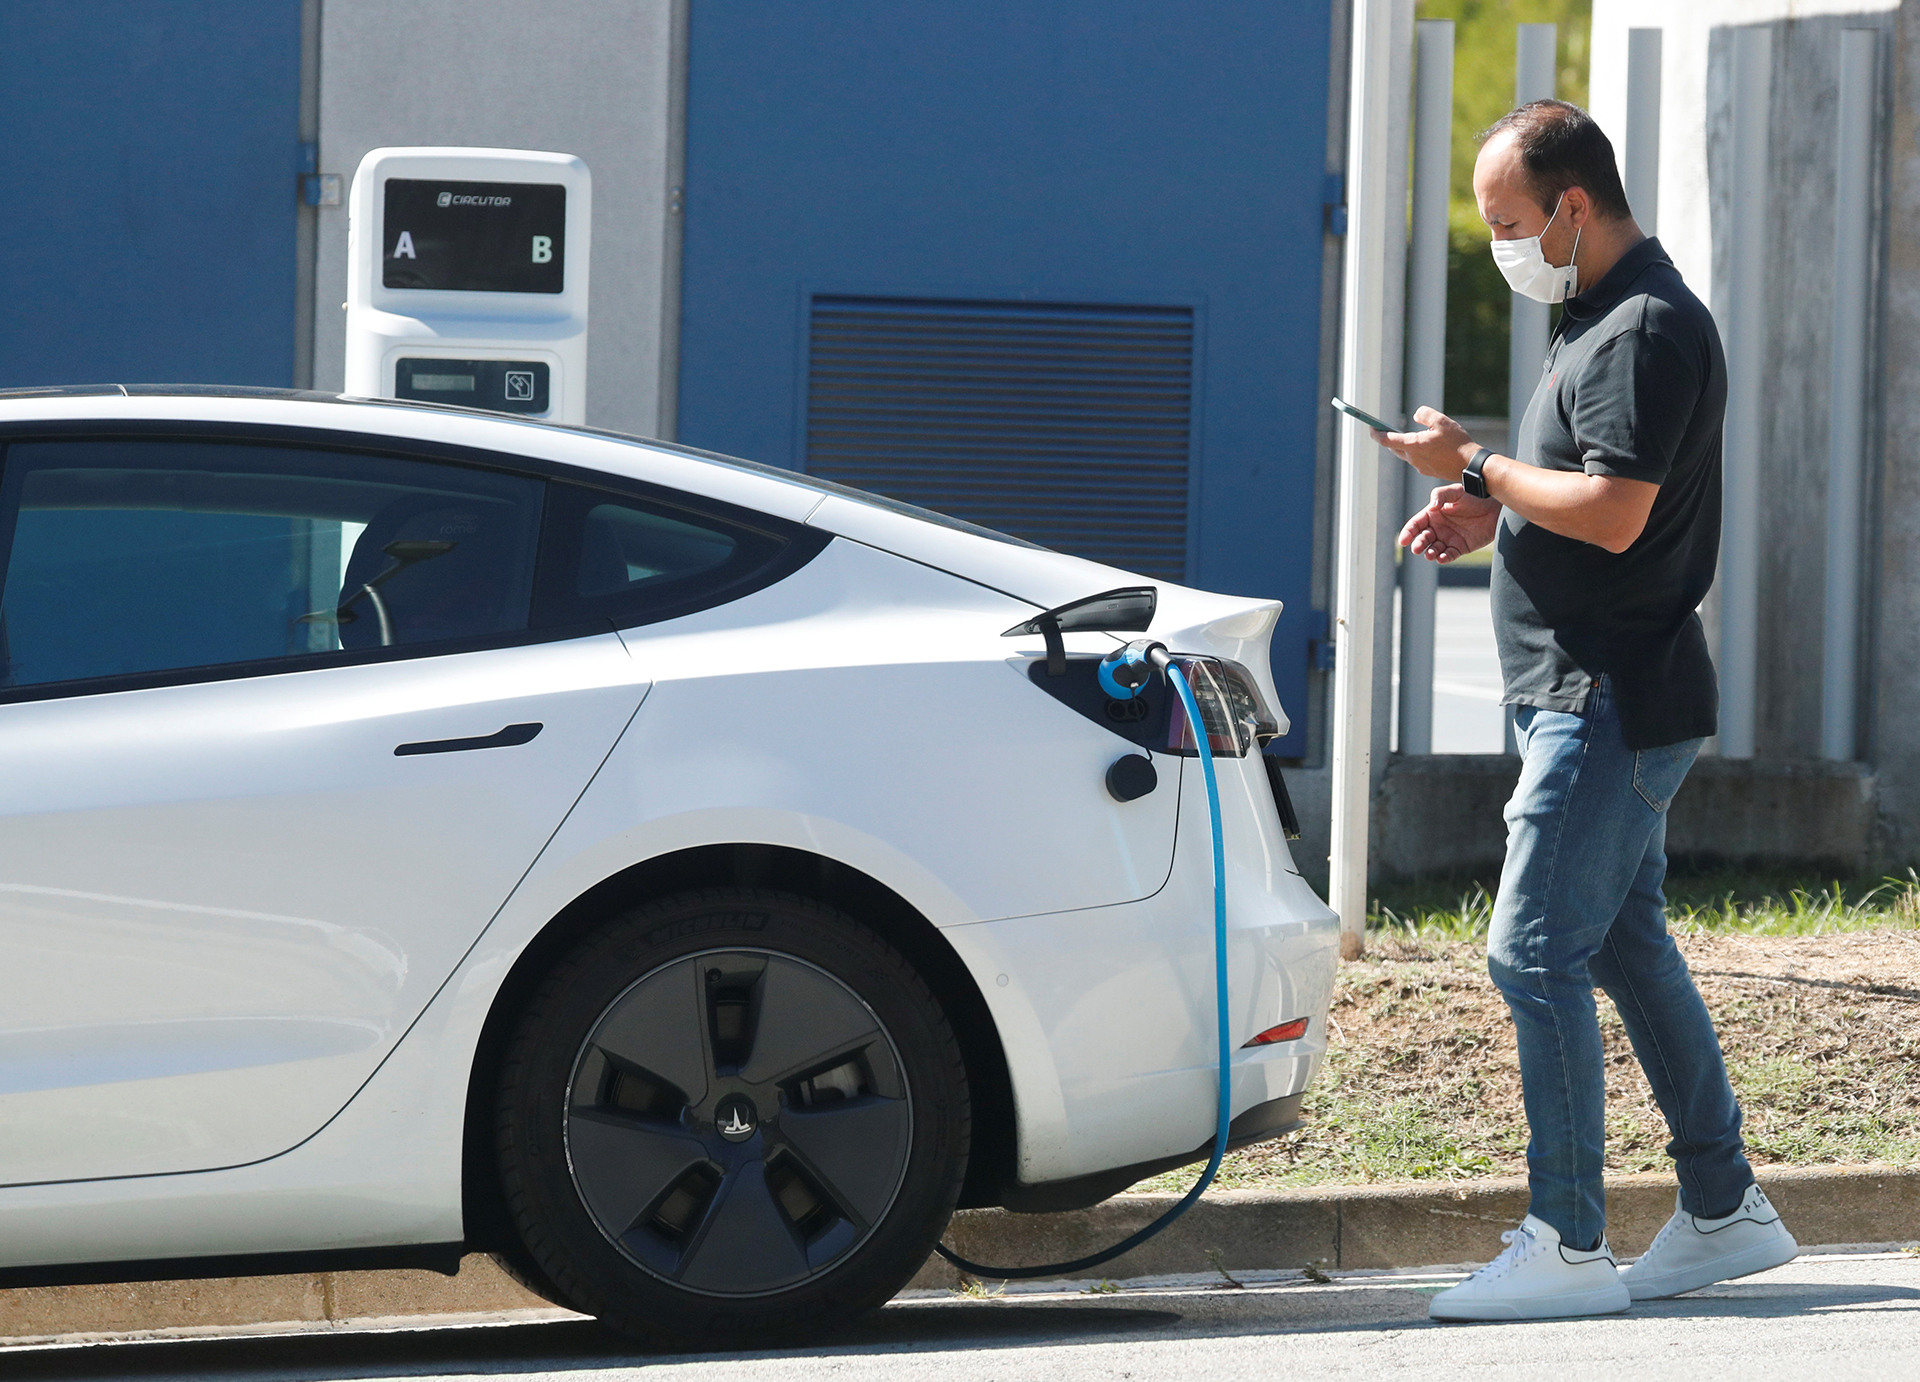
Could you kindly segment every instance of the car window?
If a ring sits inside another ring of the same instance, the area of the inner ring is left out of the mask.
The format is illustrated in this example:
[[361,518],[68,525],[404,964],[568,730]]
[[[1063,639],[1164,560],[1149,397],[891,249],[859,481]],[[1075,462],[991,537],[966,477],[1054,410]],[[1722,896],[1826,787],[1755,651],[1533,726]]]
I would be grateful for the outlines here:
[[610,622],[621,628],[651,622],[731,600],[762,586],[816,551],[819,544],[770,518],[758,523],[565,483],[553,483],[550,492],[542,574],[534,618],[538,627]]
[[169,440],[20,441],[7,446],[0,488],[0,687],[22,687],[398,647],[426,647],[527,629],[544,482],[433,462],[287,448]]

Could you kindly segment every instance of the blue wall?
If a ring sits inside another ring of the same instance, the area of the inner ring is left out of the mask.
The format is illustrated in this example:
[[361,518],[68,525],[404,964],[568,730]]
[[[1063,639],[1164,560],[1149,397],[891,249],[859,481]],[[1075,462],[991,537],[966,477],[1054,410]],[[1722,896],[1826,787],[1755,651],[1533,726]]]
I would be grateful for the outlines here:
[[7,0],[0,8],[0,186],[5,188],[8,234],[0,265],[0,387],[89,382],[188,382],[287,385],[293,382],[296,196],[300,43],[300,0]]
[[692,0],[679,437],[692,444],[784,465],[804,465],[805,306],[813,293],[1195,306],[1200,333],[1190,582],[1216,590],[1285,598],[1288,610],[1276,639],[1275,675],[1296,730],[1279,749],[1303,753],[1317,397],[1329,24],[1326,5],[1266,0],[872,0]]

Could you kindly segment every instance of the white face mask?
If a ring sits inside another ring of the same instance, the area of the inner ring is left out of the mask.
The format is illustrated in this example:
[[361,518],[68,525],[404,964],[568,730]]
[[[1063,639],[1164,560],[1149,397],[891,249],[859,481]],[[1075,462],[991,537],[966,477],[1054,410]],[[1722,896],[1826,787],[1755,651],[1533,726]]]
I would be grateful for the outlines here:
[[[1578,270],[1572,262],[1565,266],[1553,266],[1547,262],[1541,244],[1545,229],[1550,228],[1564,199],[1563,193],[1541,234],[1523,239],[1496,239],[1491,242],[1491,251],[1496,264],[1513,291],[1535,300],[1550,304],[1559,303],[1577,292]],[[1581,231],[1577,229],[1573,253],[1576,258]]]

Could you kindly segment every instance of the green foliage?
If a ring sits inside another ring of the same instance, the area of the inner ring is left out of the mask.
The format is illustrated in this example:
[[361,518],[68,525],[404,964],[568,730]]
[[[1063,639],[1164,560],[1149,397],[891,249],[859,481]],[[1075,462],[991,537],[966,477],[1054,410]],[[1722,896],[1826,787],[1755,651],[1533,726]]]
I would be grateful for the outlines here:
[[[1456,24],[1445,390],[1445,409],[1456,416],[1506,415],[1510,294],[1487,249],[1489,237],[1472,198],[1471,177],[1480,132],[1513,106],[1517,24],[1551,22],[1558,25],[1556,91],[1561,98],[1583,106],[1587,102],[1591,0],[1420,0],[1416,11],[1420,19],[1452,19]],[[1431,400],[1409,400],[1409,411]]]
[[1452,192],[1471,208],[1471,174],[1478,146],[1477,136],[1513,106],[1517,25],[1524,23],[1555,23],[1557,27],[1556,96],[1580,106],[1587,104],[1591,13],[1591,0],[1419,0],[1416,12],[1419,19],[1452,19],[1455,23],[1455,54]]
[[[1489,233],[1470,200],[1455,199],[1449,211],[1448,292],[1445,352],[1445,411],[1456,417],[1482,416],[1503,417],[1508,413],[1509,328],[1511,294],[1488,249]],[[1410,400],[1416,407],[1431,400]]]

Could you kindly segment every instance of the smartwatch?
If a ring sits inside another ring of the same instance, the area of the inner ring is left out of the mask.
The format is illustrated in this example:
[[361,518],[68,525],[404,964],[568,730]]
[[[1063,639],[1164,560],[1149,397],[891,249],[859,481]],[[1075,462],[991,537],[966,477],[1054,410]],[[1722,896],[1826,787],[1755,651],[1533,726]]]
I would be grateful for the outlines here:
[[1462,485],[1469,496],[1481,499],[1491,498],[1483,473],[1483,467],[1488,458],[1498,453],[1491,448],[1482,445],[1467,464],[1462,474]]

